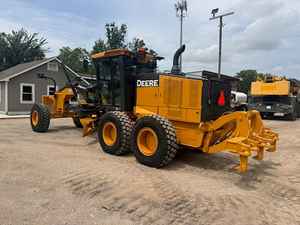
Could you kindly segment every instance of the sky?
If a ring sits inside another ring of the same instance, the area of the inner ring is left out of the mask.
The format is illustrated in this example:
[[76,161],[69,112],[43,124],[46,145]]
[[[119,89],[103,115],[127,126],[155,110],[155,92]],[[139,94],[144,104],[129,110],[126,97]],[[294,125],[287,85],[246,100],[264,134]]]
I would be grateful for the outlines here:
[[[220,8],[221,13],[234,11],[235,15],[224,18],[222,72],[229,75],[234,75],[241,70],[248,69],[254,69],[260,72],[277,74],[300,79],[300,0],[211,0],[207,1],[193,0],[188,0],[188,15],[184,20],[184,43],[188,46],[183,56],[183,67],[185,72],[201,70],[217,71],[218,57],[218,21],[210,21],[210,13],[213,8]],[[48,40],[48,57],[57,55],[61,47],[65,46],[86,48],[90,50],[97,39],[104,38],[104,27],[106,23],[115,22],[119,25],[123,23],[127,24],[128,30],[127,40],[129,41],[136,37],[144,39],[148,47],[154,50],[166,59],[159,64],[161,70],[171,70],[173,54],[179,46],[179,21],[175,13],[175,0],[61,0],[0,0],[0,32],[10,32],[17,29],[24,28],[31,32],[37,32]]]

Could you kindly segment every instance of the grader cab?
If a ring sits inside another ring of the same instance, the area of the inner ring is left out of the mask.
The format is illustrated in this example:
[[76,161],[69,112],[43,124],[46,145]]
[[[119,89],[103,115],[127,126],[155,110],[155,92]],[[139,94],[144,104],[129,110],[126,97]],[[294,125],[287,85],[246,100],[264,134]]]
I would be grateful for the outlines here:
[[[231,112],[230,102],[231,98],[231,78],[224,75],[220,77],[214,73],[203,71],[199,77],[189,77],[180,71],[178,61],[179,57],[186,50],[184,45],[175,53],[173,67],[171,73],[157,73],[157,61],[163,59],[155,54],[144,49],[134,52],[124,49],[113,50],[99,53],[92,56],[94,61],[97,73],[95,84],[82,88],[80,84],[70,82],[71,86],[57,92],[52,97],[44,96],[42,105],[34,104],[31,115],[31,124],[34,131],[43,132],[48,131],[50,119],[68,117],[72,117],[78,127],[83,126],[83,136],[96,132],[102,149],[109,154],[120,155],[133,152],[137,160],[144,165],[158,168],[168,165],[174,158],[179,148],[194,149],[210,154],[226,151],[240,156],[239,171],[244,172],[248,169],[248,159],[254,152],[256,159],[262,160],[266,150],[271,152],[276,150],[278,135],[265,127],[258,111],[240,112]],[[72,97],[77,99],[78,105],[70,107],[69,103]],[[92,100],[87,96],[93,95]]]

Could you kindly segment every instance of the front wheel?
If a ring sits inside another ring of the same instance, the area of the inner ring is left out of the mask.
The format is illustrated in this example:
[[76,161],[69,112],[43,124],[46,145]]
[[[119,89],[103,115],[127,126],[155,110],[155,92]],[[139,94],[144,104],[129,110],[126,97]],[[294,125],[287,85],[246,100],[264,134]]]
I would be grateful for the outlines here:
[[287,119],[291,121],[296,121],[297,119],[297,112],[296,114],[295,109],[292,113],[287,116]]
[[41,104],[34,104],[34,106],[32,108],[30,117],[32,130],[36,132],[47,132],[49,128],[50,122],[50,113],[48,109],[45,105]]
[[73,120],[74,125],[78,128],[83,128],[83,126],[81,122],[79,117],[74,117],[72,118]]

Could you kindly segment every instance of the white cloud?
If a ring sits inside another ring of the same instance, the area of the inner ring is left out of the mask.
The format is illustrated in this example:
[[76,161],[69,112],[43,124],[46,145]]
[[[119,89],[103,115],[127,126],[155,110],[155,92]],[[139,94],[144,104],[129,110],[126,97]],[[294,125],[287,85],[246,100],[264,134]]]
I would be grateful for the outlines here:
[[[226,25],[224,28],[223,68],[225,73],[234,73],[240,70],[249,68],[258,70],[264,72],[278,72],[273,68],[281,68],[280,72],[287,75],[300,77],[291,66],[287,66],[288,63],[294,65],[297,63],[295,53],[300,50],[298,43],[300,40],[299,32],[300,28],[300,8],[294,7],[300,2],[277,0],[273,1],[269,0],[254,0],[250,1],[240,1],[230,7],[235,11],[235,15],[230,18],[225,18]],[[210,67],[217,64],[217,47],[218,37],[216,34],[217,28],[215,27],[216,31],[208,30],[207,36],[215,41],[212,45],[209,39],[210,47],[204,46],[199,46],[192,52],[188,56],[188,60],[197,61],[205,67]]]
[[[63,46],[68,46],[75,47],[79,46],[86,47],[90,47],[93,42],[96,38],[98,31],[96,26],[93,21],[87,18],[78,16],[68,12],[54,12],[44,9],[36,8],[35,5],[13,0],[4,5],[3,17],[1,13],[0,24],[0,30],[7,32],[23,28],[32,32],[37,32],[48,40],[49,56],[57,55],[59,49]],[[14,8],[13,12],[8,9]]]

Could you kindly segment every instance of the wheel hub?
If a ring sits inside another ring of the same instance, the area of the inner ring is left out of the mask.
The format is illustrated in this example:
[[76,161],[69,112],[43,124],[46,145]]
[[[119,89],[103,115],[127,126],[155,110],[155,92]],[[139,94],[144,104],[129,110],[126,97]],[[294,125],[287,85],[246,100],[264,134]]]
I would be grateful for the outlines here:
[[31,118],[32,122],[33,125],[36,126],[37,126],[39,120],[39,116],[37,111],[33,111]]
[[151,156],[155,154],[157,150],[158,146],[158,139],[157,135],[152,128],[143,128],[138,132],[137,143],[140,152],[146,156]]
[[102,134],[104,142],[104,143],[109,146],[113,146],[116,143],[117,139],[117,129],[115,125],[111,122],[108,122],[104,125],[103,130],[103,136]]

